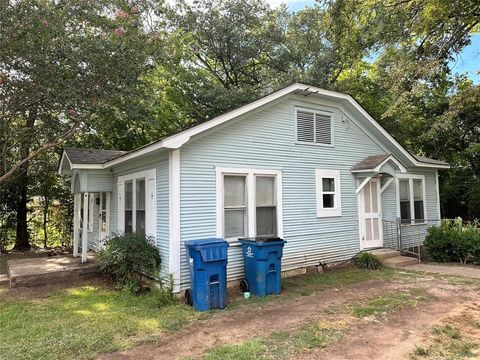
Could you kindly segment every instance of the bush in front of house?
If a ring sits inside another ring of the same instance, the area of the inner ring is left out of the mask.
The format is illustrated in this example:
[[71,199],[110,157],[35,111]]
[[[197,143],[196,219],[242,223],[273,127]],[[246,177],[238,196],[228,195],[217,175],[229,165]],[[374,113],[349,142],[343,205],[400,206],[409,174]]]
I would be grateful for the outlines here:
[[138,293],[148,287],[154,278],[158,277],[161,262],[160,255],[156,246],[150,242],[146,235],[131,233],[127,234],[114,235],[107,240],[105,246],[98,254],[98,261],[102,272],[106,274],[120,286],[129,292]]
[[461,218],[454,221],[444,220],[437,226],[430,227],[424,242],[424,245],[428,253],[433,260],[443,262],[459,262],[464,263],[471,262],[480,263],[480,230],[479,223],[463,224]]
[[381,268],[383,265],[382,260],[377,256],[368,252],[361,252],[353,258],[354,264],[358,267],[364,269],[375,270]]

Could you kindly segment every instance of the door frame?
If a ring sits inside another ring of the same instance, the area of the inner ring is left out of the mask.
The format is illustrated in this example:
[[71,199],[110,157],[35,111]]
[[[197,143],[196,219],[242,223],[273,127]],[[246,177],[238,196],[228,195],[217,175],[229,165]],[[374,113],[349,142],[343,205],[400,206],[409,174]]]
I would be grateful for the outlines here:
[[[375,177],[368,181],[362,189],[358,192],[357,197],[358,212],[359,222],[359,230],[360,250],[363,250],[371,248],[383,247],[384,242],[383,235],[382,211],[381,186],[381,178]],[[364,191],[367,184],[368,186],[373,179],[377,184],[377,196],[379,220],[379,237],[378,246],[374,246],[368,247],[364,246],[365,225],[364,210]]]
[[[99,212],[98,210],[99,216],[99,221],[98,225],[99,231],[99,247],[102,248],[104,247],[104,239],[108,237],[109,233],[110,221],[110,212],[111,196],[111,192],[99,192]],[[103,198],[102,194],[104,193],[106,194],[105,199],[106,203],[105,210],[105,214],[106,232],[102,232],[102,216]]]

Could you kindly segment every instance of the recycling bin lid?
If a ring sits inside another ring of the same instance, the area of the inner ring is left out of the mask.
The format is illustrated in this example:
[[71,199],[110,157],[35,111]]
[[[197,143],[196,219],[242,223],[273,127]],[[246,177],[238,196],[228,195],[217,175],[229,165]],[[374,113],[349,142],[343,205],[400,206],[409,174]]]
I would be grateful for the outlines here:
[[269,242],[278,241],[282,241],[284,240],[280,238],[275,236],[260,236],[256,237],[244,238],[239,238],[239,241],[243,241],[260,242]]
[[223,243],[227,244],[227,242],[222,238],[209,238],[205,239],[191,240],[185,241],[185,246],[190,247],[202,246],[219,244]]

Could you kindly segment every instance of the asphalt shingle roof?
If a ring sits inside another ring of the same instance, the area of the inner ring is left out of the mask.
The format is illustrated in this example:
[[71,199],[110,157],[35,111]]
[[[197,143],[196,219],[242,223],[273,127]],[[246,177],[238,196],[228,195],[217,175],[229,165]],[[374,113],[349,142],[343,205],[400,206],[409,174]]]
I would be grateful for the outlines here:
[[64,148],[64,150],[72,164],[102,164],[106,162],[114,159],[126,153],[125,151],[109,150],[94,149],[72,148]]
[[378,154],[380,155],[376,155],[370,156],[362,160],[353,166],[351,170],[366,170],[373,169],[380,164],[387,158],[391,155],[389,154]]

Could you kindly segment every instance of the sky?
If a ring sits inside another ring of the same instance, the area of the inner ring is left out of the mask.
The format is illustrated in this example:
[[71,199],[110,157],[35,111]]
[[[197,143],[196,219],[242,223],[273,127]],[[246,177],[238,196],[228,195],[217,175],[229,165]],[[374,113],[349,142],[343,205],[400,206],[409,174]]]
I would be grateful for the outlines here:
[[[465,74],[476,84],[480,84],[480,34],[476,34],[472,38],[471,44],[464,48],[462,52],[456,56],[454,60],[450,62],[450,68],[453,74]],[[314,5],[316,0],[266,0],[273,8],[283,3],[286,4],[291,11],[296,11],[308,6]]]

